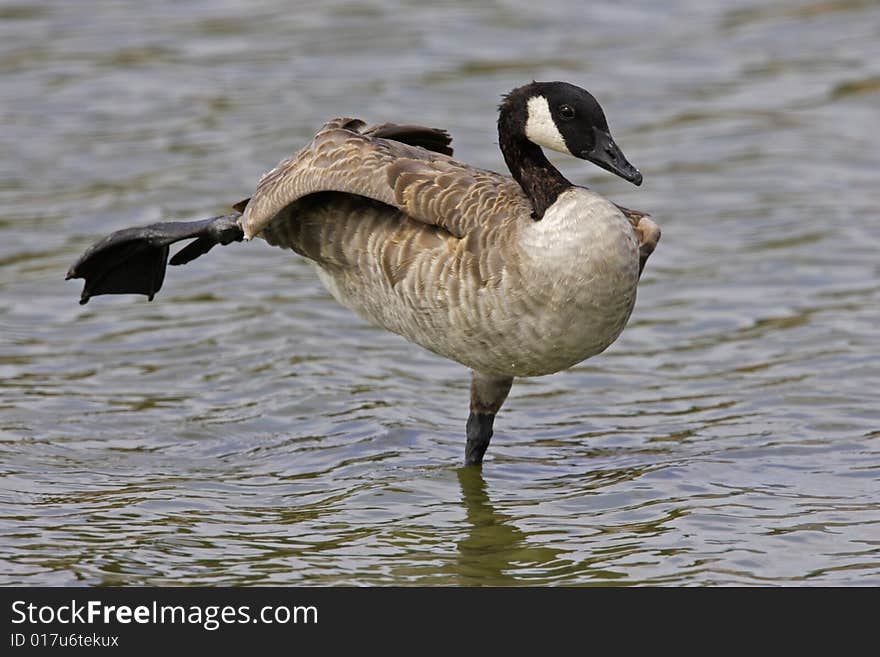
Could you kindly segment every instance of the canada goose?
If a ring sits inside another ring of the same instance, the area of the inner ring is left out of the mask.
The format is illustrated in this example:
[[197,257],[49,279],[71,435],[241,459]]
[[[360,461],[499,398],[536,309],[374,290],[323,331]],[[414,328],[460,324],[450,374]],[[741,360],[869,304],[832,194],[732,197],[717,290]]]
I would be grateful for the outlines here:
[[541,146],[585,159],[639,186],[643,179],[612,139],[601,105],[585,90],[564,82],[534,82],[510,91],[499,106],[499,146],[513,178],[455,161],[446,131],[421,126],[386,124],[370,127],[356,118],[331,119],[306,147],[262,176],[252,197],[233,206],[236,212],[197,222],[172,222],[118,231],[93,245],[69,270],[67,277],[86,279],[80,302],[100,294],[139,293],[152,298],[162,285],[170,244],[185,239],[194,240],[171,258],[171,265],[186,263],[218,245],[260,236],[272,245],[290,249],[312,261],[322,282],[336,299],[368,321],[472,369],[470,412],[466,427],[466,464],[480,464],[493,433],[493,421],[509,392],[514,377],[542,376],[562,370],[603,351],[619,336],[632,311],[641,270],[660,238],[659,227],[643,213],[622,208],[586,188],[573,185],[546,159]]

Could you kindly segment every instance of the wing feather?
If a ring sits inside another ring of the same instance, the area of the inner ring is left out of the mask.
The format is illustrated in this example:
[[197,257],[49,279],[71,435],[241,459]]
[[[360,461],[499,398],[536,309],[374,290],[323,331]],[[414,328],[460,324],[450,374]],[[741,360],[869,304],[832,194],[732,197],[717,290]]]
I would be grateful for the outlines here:
[[[262,177],[253,196],[247,204],[242,221],[245,237],[249,239],[263,231],[280,211],[304,196],[323,191],[342,192],[366,197],[397,208],[416,221],[441,228],[460,239],[482,224],[491,211],[505,220],[514,220],[530,215],[531,207],[527,198],[515,181],[498,173],[472,168],[439,151],[448,148],[448,134],[437,129],[385,124],[371,128],[358,119],[340,118],[328,122],[304,149],[281,163]],[[394,137],[408,139],[411,143],[398,142]],[[429,150],[418,145],[420,142],[435,149]]]
[[659,225],[651,219],[649,214],[636,210],[623,207],[615,204],[618,209],[626,216],[632,226],[638,240],[639,245],[640,265],[640,275],[648,259],[655,249],[661,237],[661,231]]

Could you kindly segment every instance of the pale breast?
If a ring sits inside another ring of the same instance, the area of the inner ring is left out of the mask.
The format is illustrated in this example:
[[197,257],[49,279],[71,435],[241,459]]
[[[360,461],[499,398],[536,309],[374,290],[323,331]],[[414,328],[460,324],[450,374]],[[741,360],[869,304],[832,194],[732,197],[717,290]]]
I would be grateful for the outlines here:
[[516,317],[514,333],[518,345],[531,345],[528,349],[516,350],[516,344],[506,345],[512,363],[508,373],[517,376],[533,376],[547,374],[567,368],[606,349],[622,332],[634,307],[639,271],[638,243],[628,220],[607,200],[582,188],[574,188],[561,195],[540,221],[524,226],[519,241],[522,264],[518,287],[507,294]]

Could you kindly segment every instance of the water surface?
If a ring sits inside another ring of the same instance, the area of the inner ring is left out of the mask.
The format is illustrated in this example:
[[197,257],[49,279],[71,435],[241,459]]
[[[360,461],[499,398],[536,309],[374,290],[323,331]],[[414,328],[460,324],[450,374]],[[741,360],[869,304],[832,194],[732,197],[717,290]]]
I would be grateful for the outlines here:
[[[877,232],[880,203],[880,6],[859,0],[600,2],[309,2],[116,2],[0,2],[0,469],[0,581],[4,584],[704,584],[880,584],[880,382]],[[461,470],[469,373],[355,318],[332,300],[303,259],[259,243],[233,246],[170,273],[153,304],[140,297],[102,297],[78,306],[79,282],[63,282],[65,270],[89,243],[111,230],[166,219],[203,218],[249,195],[259,175],[305,142],[326,119],[342,114],[450,128],[459,157],[480,167],[503,168],[493,129],[499,95],[531,79],[565,79],[589,88],[602,102],[617,140],[646,179],[638,189],[582,161],[553,157],[572,180],[655,216],[665,234],[646,271],[631,324],[609,352],[561,374],[515,383],[482,471]]]

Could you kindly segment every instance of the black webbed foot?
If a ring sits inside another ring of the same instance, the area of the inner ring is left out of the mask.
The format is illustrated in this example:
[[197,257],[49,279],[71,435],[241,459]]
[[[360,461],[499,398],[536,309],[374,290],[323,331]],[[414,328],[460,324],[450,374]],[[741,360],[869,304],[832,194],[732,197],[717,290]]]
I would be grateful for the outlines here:
[[238,223],[239,212],[194,222],[165,222],[138,228],[129,228],[114,232],[91,246],[68,271],[66,279],[81,278],[86,280],[79,303],[86,304],[91,297],[106,294],[145,294],[150,301],[160,289],[164,280],[170,245],[181,240],[196,238],[171,258],[171,265],[184,264],[206,253],[217,244],[225,245],[243,239],[243,232]]

